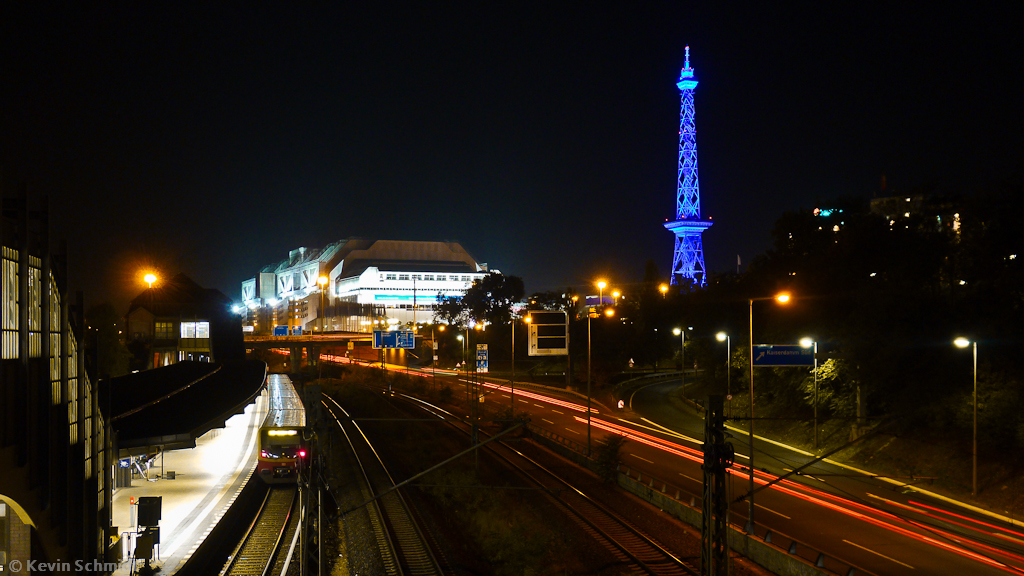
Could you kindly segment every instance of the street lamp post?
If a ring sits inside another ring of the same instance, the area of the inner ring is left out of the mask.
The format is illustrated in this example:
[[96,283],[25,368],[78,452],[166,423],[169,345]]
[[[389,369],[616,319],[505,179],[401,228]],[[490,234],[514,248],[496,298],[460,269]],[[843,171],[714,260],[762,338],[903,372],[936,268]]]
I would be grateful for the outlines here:
[[819,441],[818,434],[818,395],[817,372],[817,342],[809,338],[802,338],[800,344],[805,348],[813,346],[814,360],[813,382],[814,382],[813,404],[814,412],[814,447],[817,452]]
[[727,375],[727,394],[726,396],[729,403],[729,412],[731,412],[731,373],[730,360],[731,340],[731,336],[723,332],[716,333],[716,339],[719,341],[727,341],[726,369]]
[[320,286],[321,304],[320,308],[321,326],[321,334],[325,333],[325,327],[326,315],[324,307],[324,291],[325,287],[329,280],[326,276],[320,276],[318,279],[318,283]]
[[973,349],[973,429],[972,452],[972,496],[977,496],[977,455],[978,455],[977,442],[977,341],[971,341],[965,338],[960,337],[953,342],[957,347],[964,348],[970,345]]
[[681,388],[683,397],[685,398],[685,360],[684,356],[685,350],[685,328],[673,328],[673,334],[681,336]]
[[587,410],[587,456],[590,457],[591,435],[590,406],[591,382],[591,318],[595,315],[588,310],[588,332],[587,345],[588,349],[587,370],[587,397],[588,401]]
[[596,282],[599,289],[599,302],[598,306],[602,306],[604,304],[603,299],[603,290],[608,284],[603,280]]
[[753,376],[753,346],[752,342],[753,320],[752,309],[754,301],[769,300],[773,299],[784,304],[790,300],[790,295],[785,293],[772,297],[749,298],[749,366],[750,408],[749,437],[749,486],[748,519],[746,530],[748,534],[754,534],[754,399]]
[[[591,455],[591,319],[598,316],[597,312],[592,313],[588,311],[588,336],[587,343],[588,351],[587,374],[587,456]],[[614,309],[608,309],[604,312],[609,317],[614,314]]]

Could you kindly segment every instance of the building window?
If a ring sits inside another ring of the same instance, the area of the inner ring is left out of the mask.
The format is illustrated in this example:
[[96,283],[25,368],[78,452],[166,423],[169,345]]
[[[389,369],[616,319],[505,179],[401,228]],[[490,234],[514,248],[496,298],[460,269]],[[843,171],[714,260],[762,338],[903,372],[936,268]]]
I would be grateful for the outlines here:
[[395,280],[397,279],[397,275],[393,273],[388,273],[390,274],[386,274],[386,279],[389,280]]
[[198,322],[182,322],[180,333],[182,339],[189,339],[198,338],[200,339],[209,338],[209,321],[200,321]]
[[398,278],[398,280],[404,280],[408,281],[410,278],[408,274],[400,274]]
[[440,281],[446,281],[446,275],[437,275],[437,280]]
[[464,276],[461,276],[461,281],[466,282],[470,281],[470,276],[466,275],[462,275]]
[[155,327],[154,338],[159,340],[174,339],[174,322],[156,322]]
[[423,279],[422,275],[416,274],[415,274],[411,277],[415,280],[423,280]]
[[424,275],[424,280],[431,281],[432,281],[435,279],[434,275],[430,274],[426,274],[428,275]]

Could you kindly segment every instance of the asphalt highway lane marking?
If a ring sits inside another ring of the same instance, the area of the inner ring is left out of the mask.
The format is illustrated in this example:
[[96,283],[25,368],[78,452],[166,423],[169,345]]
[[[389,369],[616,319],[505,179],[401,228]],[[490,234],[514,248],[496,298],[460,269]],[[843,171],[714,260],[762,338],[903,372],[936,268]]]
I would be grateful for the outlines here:
[[[824,483],[824,481],[812,475],[804,473],[798,473],[798,475],[804,477],[812,479]],[[783,468],[784,471],[788,472],[792,472],[794,470],[787,468]]]
[[633,453],[629,454],[634,457],[649,463],[652,463],[653,465],[653,461],[648,460],[635,454],[631,454]]
[[546,419],[542,419],[542,421],[550,424],[554,425],[554,422],[551,421]]
[[791,520],[791,517],[785,515],[760,504],[755,503],[755,507],[756,506],[770,512],[780,516],[788,520]]
[[556,410],[552,409],[552,413],[553,412],[561,414],[565,414],[563,412]]
[[699,480],[695,478],[689,476],[680,472],[679,475],[690,480],[698,483],[702,483],[702,480]]
[[581,434],[581,433],[577,431],[567,427],[565,429],[575,434]]
[[640,419],[656,428],[651,428],[630,422],[636,426],[650,430],[656,430],[674,437],[689,441],[698,444],[702,444],[702,441],[679,433],[645,418]]
[[1020,544],[1024,544],[1024,540],[1012,537],[1008,535],[996,532],[997,533],[993,533],[994,535],[1014,542]]
[[534,406],[542,408],[547,408],[546,406],[537,404],[534,404]]
[[873,554],[901,565],[910,569],[916,569],[910,565],[894,559],[890,557],[865,547],[849,541],[844,539],[843,542],[851,545]]

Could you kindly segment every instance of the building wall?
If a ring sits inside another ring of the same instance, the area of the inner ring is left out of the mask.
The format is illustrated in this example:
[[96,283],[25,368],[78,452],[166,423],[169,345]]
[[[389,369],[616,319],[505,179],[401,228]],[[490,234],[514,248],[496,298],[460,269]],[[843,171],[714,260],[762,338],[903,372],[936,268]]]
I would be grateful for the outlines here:
[[2,262],[0,266],[0,320],[3,342],[0,375],[0,493],[18,505],[34,524],[26,540],[20,521],[10,521],[9,554],[25,554],[26,541],[30,558],[42,561],[102,560],[105,552],[110,496],[107,471],[105,423],[95,398],[95,387],[85,372],[84,352],[78,345],[84,307],[80,293],[74,306],[67,299],[63,267],[54,270],[54,259],[48,251],[48,224],[45,208],[29,210],[26,198],[3,198],[4,217],[0,219]]

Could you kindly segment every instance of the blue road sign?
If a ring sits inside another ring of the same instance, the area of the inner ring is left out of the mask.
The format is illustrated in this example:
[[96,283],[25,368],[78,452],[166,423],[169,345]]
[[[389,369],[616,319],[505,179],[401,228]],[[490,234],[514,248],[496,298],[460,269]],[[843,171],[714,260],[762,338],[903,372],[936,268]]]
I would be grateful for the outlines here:
[[477,344],[477,372],[488,372],[488,351],[487,344]]
[[786,366],[814,366],[814,353],[813,348],[796,345],[754,345],[753,365],[763,367]]
[[388,348],[411,349],[415,348],[415,333],[411,331],[387,331],[375,330],[373,333],[373,349]]

